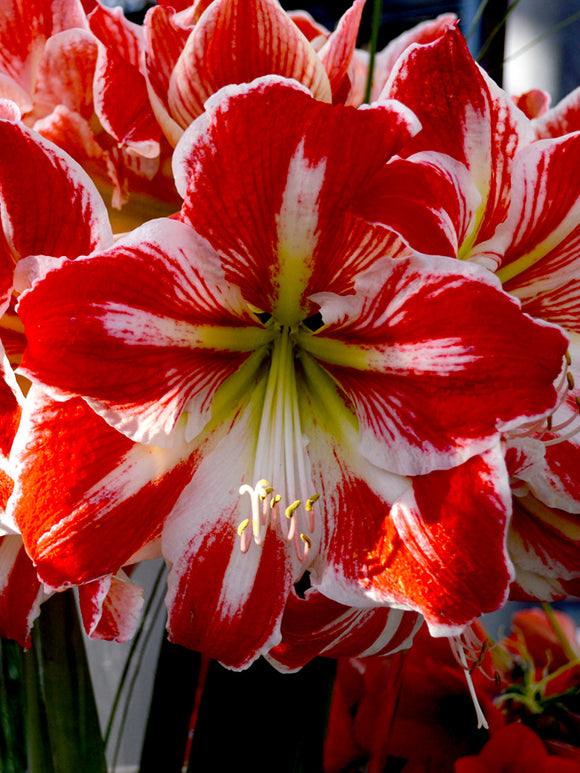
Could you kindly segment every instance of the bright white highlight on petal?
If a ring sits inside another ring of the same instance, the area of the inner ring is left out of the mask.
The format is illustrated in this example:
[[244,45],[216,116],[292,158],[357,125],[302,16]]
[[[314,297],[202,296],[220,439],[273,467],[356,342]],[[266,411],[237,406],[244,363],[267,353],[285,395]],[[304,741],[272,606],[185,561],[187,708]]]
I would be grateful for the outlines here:
[[319,200],[326,173],[326,160],[322,159],[318,164],[312,164],[304,155],[304,144],[302,140],[290,161],[287,181],[280,210],[276,218],[276,224],[278,239],[277,251],[279,271],[276,281],[278,288],[278,296],[273,314],[281,324],[294,324],[299,321],[301,314],[301,298],[311,272],[313,257],[319,239]]

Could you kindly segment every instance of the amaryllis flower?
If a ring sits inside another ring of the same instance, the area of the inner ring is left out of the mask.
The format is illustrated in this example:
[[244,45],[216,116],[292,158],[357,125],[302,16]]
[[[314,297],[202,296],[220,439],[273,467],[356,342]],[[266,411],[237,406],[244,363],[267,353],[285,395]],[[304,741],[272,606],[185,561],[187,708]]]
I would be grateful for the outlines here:
[[[145,79],[140,70],[143,48],[143,29],[125,19],[120,9],[110,10],[96,3],[88,18],[80,0],[9,0],[3,4],[0,28],[0,95],[15,100],[26,123],[77,159],[107,193],[116,208],[127,201],[130,191],[149,195],[139,199],[140,215],[153,209],[155,215],[167,214],[178,207],[178,200],[170,176],[163,175],[161,133],[150,107]],[[150,182],[155,177],[155,188]]]
[[[185,200],[180,220],[153,220],[108,248],[74,260],[30,259],[23,270],[32,284],[17,306],[29,338],[21,372],[40,385],[32,388],[13,454],[16,472],[13,512],[41,577],[51,588],[92,581],[159,547],[169,565],[169,633],[174,640],[240,668],[279,643],[281,620],[292,585],[309,569],[313,587],[346,607],[394,606],[421,612],[437,634],[456,634],[474,617],[503,603],[512,574],[504,544],[511,500],[500,435],[553,410],[567,339],[556,326],[529,319],[489,271],[468,263],[414,254],[392,260],[393,234],[355,215],[354,203],[378,174],[383,180],[391,157],[419,128],[413,114],[394,101],[360,110],[318,102],[302,85],[271,76],[217,93],[184,136],[175,157],[178,186]],[[401,181],[401,197],[393,196],[393,222],[409,225],[407,188]],[[397,160],[390,172],[394,187],[417,162]],[[432,204],[421,199],[421,208],[432,217]]]
[[[558,134],[579,128],[577,93],[539,119],[529,120],[474,62],[458,30],[451,28],[434,43],[416,46],[401,57],[382,95],[400,99],[418,114],[424,129],[404,150],[404,154],[438,150],[441,154],[432,158],[456,188],[457,207],[466,211],[462,221],[468,225],[457,237],[456,257],[479,263],[498,275],[505,290],[520,300],[523,310],[533,317],[560,324],[570,335],[567,371],[561,376],[559,407],[549,421],[531,425],[507,436],[507,456],[515,499],[509,539],[509,550],[518,574],[511,593],[518,598],[556,599],[580,593],[580,479],[578,475],[580,418],[577,385],[579,377],[577,336],[580,331],[579,190],[574,174],[580,151],[580,133]],[[388,219],[379,196],[365,204],[365,215],[377,222]],[[473,185],[479,191],[481,202],[469,205]],[[469,180],[457,173],[457,162],[469,171]],[[424,83],[428,83],[429,98],[425,99]]]

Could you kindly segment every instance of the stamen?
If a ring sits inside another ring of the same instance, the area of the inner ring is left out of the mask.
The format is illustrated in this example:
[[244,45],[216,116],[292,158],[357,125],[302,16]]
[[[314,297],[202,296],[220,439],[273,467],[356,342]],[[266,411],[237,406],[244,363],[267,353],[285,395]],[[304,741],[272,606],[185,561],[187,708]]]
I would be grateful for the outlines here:
[[465,652],[465,645],[459,636],[453,636],[448,638],[453,655],[461,666],[463,670],[474,707],[478,723],[477,728],[482,728],[489,729],[487,721],[479,703],[475,690],[471,676],[471,672],[467,663]]
[[313,532],[315,528],[315,520],[313,507],[315,502],[317,502],[321,495],[317,493],[310,497],[307,501],[305,506],[306,514],[307,521],[309,530]]
[[295,512],[301,504],[301,500],[296,500],[288,506],[285,510],[285,514],[288,519],[292,518]]
[[303,553],[302,555],[297,551],[298,558],[302,562],[306,560],[310,549],[312,546],[312,540],[305,534],[301,532],[300,538],[304,545]]

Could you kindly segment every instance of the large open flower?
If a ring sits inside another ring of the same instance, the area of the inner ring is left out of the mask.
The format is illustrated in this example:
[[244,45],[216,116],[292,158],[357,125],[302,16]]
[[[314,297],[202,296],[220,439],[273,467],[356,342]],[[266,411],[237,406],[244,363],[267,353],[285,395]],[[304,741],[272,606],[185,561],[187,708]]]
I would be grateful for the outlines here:
[[[500,434],[551,411],[559,398],[554,387],[568,342],[556,326],[530,320],[489,271],[467,263],[417,255],[391,260],[392,234],[354,215],[353,202],[418,127],[414,115],[393,101],[362,110],[320,103],[301,85],[272,76],[218,93],[184,136],[175,161],[184,204],[181,221],[154,220],[103,251],[59,264],[31,259],[26,276],[38,276],[18,304],[30,340],[21,372],[45,386],[32,389],[17,442],[14,513],[42,579],[53,587],[90,581],[115,571],[158,541],[169,564],[169,629],[175,641],[211,653],[230,665],[242,666],[279,643],[281,618],[291,586],[308,569],[320,593],[353,606],[393,605],[422,612],[436,633],[455,633],[476,616],[503,603],[512,574],[504,543],[511,502]],[[404,173],[414,161],[394,163],[393,221],[404,223],[398,208],[408,208]],[[432,214],[431,204],[421,201],[419,211]]]

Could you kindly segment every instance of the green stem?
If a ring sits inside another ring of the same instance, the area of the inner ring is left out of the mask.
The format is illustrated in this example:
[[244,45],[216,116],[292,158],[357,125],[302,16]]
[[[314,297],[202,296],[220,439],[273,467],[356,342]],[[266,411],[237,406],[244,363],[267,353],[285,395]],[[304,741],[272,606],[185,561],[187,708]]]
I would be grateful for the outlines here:
[[27,691],[26,729],[30,773],[70,773],[77,770],[86,773],[106,773],[107,770],[101,733],[84,643],[75,602],[72,592],[57,593],[43,604],[41,615],[33,630],[31,651],[24,655]]
[[364,102],[369,103],[371,99],[375,61],[382,14],[382,0],[374,0],[371,31],[370,45],[369,49],[370,53],[367,81],[365,91]]

